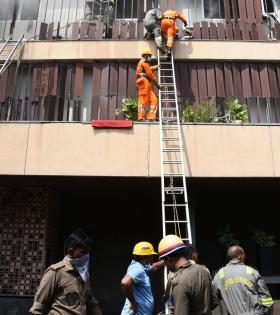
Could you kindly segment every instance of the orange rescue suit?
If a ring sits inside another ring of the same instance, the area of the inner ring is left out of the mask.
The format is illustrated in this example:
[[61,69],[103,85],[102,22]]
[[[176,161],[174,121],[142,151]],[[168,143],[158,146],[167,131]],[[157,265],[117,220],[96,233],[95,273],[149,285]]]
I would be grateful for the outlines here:
[[167,46],[168,48],[172,48],[175,34],[178,32],[178,28],[175,23],[175,21],[178,17],[183,23],[186,23],[186,20],[183,15],[182,16],[179,12],[170,10],[171,11],[166,11],[162,14],[161,27],[162,34],[167,38]]
[[152,120],[156,120],[156,115],[158,103],[157,97],[153,91],[151,81],[157,80],[153,72],[154,71],[152,66],[142,58],[138,63],[136,71],[137,79],[136,81],[138,93],[138,120],[146,120],[144,119]]

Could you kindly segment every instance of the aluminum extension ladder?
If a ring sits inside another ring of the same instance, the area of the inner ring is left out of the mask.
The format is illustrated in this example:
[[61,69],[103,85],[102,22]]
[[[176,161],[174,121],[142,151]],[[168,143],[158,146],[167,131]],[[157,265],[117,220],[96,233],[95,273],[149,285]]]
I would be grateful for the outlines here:
[[12,41],[12,35],[9,36],[9,37],[0,49],[0,74],[2,74],[8,67],[10,63],[17,53],[21,47],[24,36],[23,34],[21,37],[17,40],[19,41]]
[[158,80],[162,88],[159,92],[159,111],[160,133],[161,170],[162,209],[162,223],[163,237],[167,234],[175,234],[191,244],[192,239],[189,210],[185,174],[182,135],[179,115],[175,76],[173,54],[169,61],[165,55],[161,55],[158,50],[158,65],[160,66],[158,72]]
[[[177,94],[175,76],[173,54],[169,60],[158,51],[158,65],[160,66],[158,72],[158,80],[162,88],[159,92],[159,111],[160,133],[160,149],[161,171],[162,212],[162,226],[163,236],[170,234],[176,234],[185,241],[192,243],[192,238],[188,200],[184,164],[183,145],[181,127],[179,117]],[[166,288],[167,280],[167,270],[165,267],[164,276],[164,285]],[[165,307],[165,313],[170,314],[167,305]]]

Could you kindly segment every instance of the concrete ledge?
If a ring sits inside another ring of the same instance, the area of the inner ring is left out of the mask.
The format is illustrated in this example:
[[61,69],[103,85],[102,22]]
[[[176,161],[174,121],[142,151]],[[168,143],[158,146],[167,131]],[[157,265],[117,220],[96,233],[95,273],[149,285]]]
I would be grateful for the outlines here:
[[[153,41],[143,41],[131,40],[123,41],[119,40],[85,41],[62,41],[31,41],[26,44],[24,51],[23,60],[28,61],[70,60],[81,60],[88,61],[102,59],[106,59],[110,60],[117,59],[139,59],[140,52],[144,47],[149,47],[156,53]],[[280,61],[280,42],[240,41],[229,41],[192,40],[188,41],[177,41],[175,51],[175,59],[182,60],[238,60],[242,61],[246,60],[263,61]]]
[[[0,142],[2,150],[0,152],[0,175],[62,175],[85,176],[121,176],[160,177],[160,169],[159,125],[155,123],[146,124],[135,123],[133,129],[93,129],[90,124],[78,123],[0,123]],[[183,124],[183,141],[186,175],[190,177],[280,177],[280,129],[274,126],[201,125]],[[179,172],[173,164],[171,172]]]

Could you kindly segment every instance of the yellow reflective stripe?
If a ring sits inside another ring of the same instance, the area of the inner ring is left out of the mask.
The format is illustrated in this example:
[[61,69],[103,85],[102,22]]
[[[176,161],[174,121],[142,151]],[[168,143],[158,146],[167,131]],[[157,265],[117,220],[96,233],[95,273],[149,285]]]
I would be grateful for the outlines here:
[[247,266],[246,267],[246,274],[251,275],[253,271],[251,267]]
[[262,305],[272,305],[273,303],[273,302],[272,298],[260,298],[260,301]]
[[219,273],[220,279],[224,278],[224,268],[223,268],[219,270]]

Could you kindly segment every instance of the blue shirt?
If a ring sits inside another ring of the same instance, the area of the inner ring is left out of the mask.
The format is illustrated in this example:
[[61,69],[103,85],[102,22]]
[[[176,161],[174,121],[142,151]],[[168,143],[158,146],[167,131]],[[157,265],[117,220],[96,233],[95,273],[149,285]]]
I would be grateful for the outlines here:
[[[152,315],[153,308],[154,306],[154,302],[151,290],[150,280],[149,275],[151,271],[151,266],[149,265],[144,266],[140,263],[133,260],[129,266],[127,271],[127,275],[133,279],[133,294],[138,306],[137,312],[133,315]],[[128,299],[126,299],[121,315],[131,315],[132,313],[129,308],[130,307],[130,303]]]

